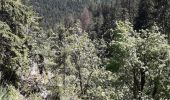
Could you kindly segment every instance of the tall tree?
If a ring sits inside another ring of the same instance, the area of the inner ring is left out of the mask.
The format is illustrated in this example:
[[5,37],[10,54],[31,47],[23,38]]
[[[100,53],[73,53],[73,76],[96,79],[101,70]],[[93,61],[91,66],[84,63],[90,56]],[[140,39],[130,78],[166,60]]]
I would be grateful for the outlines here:
[[136,18],[134,24],[135,22],[134,26],[134,29],[137,30],[150,28],[154,25],[155,19],[155,0],[141,0],[139,4],[138,15]]
[[[146,30],[139,33],[134,33],[132,27],[127,24],[120,22],[117,25],[117,26],[113,32],[114,35],[115,33],[115,37],[113,40],[111,44],[110,50],[112,51],[112,56],[110,60],[110,64],[106,68],[111,71],[116,73],[118,78],[117,82],[119,83],[117,89],[123,89],[123,93],[124,95],[120,98],[139,99],[152,99],[150,98],[156,99],[169,98],[169,88],[164,88],[170,85],[166,84],[169,82],[167,75],[169,74],[168,61],[169,61],[168,56],[169,45],[165,38],[165,36],[160,33],[158,27],[152,27],[151,30]],[[126,87],[127,89],[122,88],[122,87]]]
[[170,30],[169,30],[170,16],[169,18],[170,14],[169,15],[170,7],[170,2],[167,0],[155,0],[156,4],[155,3],[156,13],[156,22],[158,26],[159,24],[160,30],[162,33],[167,35],[168,36],[168,40],[170,41],[169,34]]
[[[100,59],[97,55],[97,51],[93,43],[90,39],[88,35],[88,33],[82,31],[80,22],[78,22],[73,26],[75,27],[66,28],[62,26],[59,26],[56,33],[55,32],[54,36],[50,37],[49,40],[51,43],[52,48],[51,49],[55,51],[54,60],[55,64],[52,68],[55,74],[57,74],[54,79],[54,87],[56,87],[51,90],[55,91],[53,93],[54,96],[56,93],[57,97],[59,97],[64,99],[73,97],[76,98],[93,99],[93,98],[97,99],[106,98],[111,98],[111,94],[112,88],[109,89],[112,80],[113,78],[109,72],[104,70],[103,68],[100,68],[100,63],[101,65]],[[111,77],[112,79],[110,80],[104,80],[102,79],[107,78],[107,75]],[[103,90],[105,86],[107,91]],[[107,95],[102,95],[102,94],[106,94]],[[105,84],[110,84],[108,85]],[[59,90],[57,91],[54,90]]]
[[[15,90],[19,90],[18,93],[23,95],[29,97],[31,91],[32,92],[39,92],[37,88],[32,88],[37,86],[36,82],[29,83],[28,81],[30,81],[29,77],[30,71],[32,65],[31,63],[33,56],[31,55],[35,48],[36,47],[32,46],[38,42],[35,38],[38,36],[38,32],[39,28],[37,27],[38,23],[37,21],[37,17],[35,17],[35,13],[28,7],[22,4],[20,0],[2,0],[0,4],[2,4],[0,10],[0,61],[0,72],[2,73],[1,78],[1,85],[8,86],[8,85],[12,85],[12,89]],[[35,80],[30,80],[33,81]]]

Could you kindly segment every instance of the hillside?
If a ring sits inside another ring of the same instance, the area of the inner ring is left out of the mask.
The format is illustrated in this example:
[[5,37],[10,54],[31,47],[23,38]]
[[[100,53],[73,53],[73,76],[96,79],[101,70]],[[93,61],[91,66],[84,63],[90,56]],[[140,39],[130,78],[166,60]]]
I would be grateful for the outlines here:
[[0,0],[0,100],[169,100],[170,98],[170,0]]
[[[115,5],[116,0],[29,0],[26,4],[33,6],[33,8],[37,13],[38,11],[39,17],[40,15],[43,19],[42,25],[50,27],[50,26],[54,26],[57,23],[63,22],[62,23],[66,20],[75,19],[80,18],[82,12],[85,7],[91,8],[92,13],[94,12],[95,14],[95,10],[96,10],[101,7],[101,5],[111,6],[114,7]],[[119,1],[118,1],[119,3],[121,2]]]

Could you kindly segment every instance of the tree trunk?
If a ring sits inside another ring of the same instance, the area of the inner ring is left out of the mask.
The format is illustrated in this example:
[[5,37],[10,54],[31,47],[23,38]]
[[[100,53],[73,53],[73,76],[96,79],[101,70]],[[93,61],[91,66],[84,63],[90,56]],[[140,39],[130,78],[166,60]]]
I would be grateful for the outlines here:
[[83,93],[83,88],[82,79],[81,72],[80,61],[79,54],[80,53],[76,52],[74,54],[76,67],[78,71],[79,80],[81,92],[82,95]]
[[64,90],[65,92],[66,83],[65,79],[66,81],[66,52],[64,55],[64,63],[63,61],[64,65],[64,71],[63,80]]
[[135,67],[133,70],[133,82],[134,80],[133,87],[133,93],[134,99],[138,99],[139,91],[139,82],[137,78],[137,73],[136,75],[137,71]]

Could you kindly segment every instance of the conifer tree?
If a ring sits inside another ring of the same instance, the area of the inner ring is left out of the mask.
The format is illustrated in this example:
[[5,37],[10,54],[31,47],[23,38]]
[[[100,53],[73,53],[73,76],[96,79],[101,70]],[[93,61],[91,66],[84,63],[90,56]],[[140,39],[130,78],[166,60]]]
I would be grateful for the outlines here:
[[[0,72],[2,73],[1,78],[1,85],[8,87],[10,84],[14,93],[15,89],[16,91],[15,92],[19,92],[17,94],[27,95],[28,96],[31,90],[32,93],[34,89],[31,87],[26,88],[28,89],[23,90],[23,86],[24,87],[30,83],[26,82],[25,81],[29,75],[30,71],[30,60],[32,56],[30,55],[32,48],[33,47],[31,43],[35,42],[36,40],[33,41],[32,36],[36,36],[35,33],[36,31],[36,34],[38,30],[37,26],[36,17],[34,16],[34,12],[28,7],[22,4],[20,0],[1,0],[0,11],[0,61]],[[20,92],[18,91],[17,90],[20,90]]]
[[[97,56],[97,52],[93,43],[90,39],[87,33],[82,31],[81,26],[82,25],[78,22],[76,23],[75,23],[74,27],[66,28],[62,26],[59,26],[58,31],[53,35],[49,38],[51,42],[51,49],[55,52],[54,61],[55,64],[52,68],[57,75],[53,81],[57,86],[57,88],[53,89],[53,95],[58,95],[56,96],[64,99],[68,98],[72,98],[74,97],[78,99],[79,98],[91,99],[93,98],[97,99],[106,98],[111,98],[111,93],[112,89],[108,87],[111,87],[106,85],[108,91],[104,91],[105,82],[108,82],[109,85],[113,77],[112,77],[110,72],[104,70],[104,68],[100,68],[101,61],[99,57]],[[108,80],[106,81],[101,78],[107,78],[107,75],[111,77],[111,80]],[[106,95],[102,95],[102,93],[104,94]],[[97,76],[100,75],[99,77]]]
[[137,30],[150,28],[154,25],[155,17],[155,0],[141,0],[139,4],[138,15],[136,18],[134,24],[135,22],[134,26],[134,29]]

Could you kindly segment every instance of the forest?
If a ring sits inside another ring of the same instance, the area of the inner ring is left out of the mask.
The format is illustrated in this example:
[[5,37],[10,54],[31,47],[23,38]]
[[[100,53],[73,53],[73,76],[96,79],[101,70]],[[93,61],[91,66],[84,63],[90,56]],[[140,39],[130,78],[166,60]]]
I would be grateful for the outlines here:
[[0,0],[0,100],[170,100],[170,0]]

